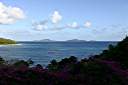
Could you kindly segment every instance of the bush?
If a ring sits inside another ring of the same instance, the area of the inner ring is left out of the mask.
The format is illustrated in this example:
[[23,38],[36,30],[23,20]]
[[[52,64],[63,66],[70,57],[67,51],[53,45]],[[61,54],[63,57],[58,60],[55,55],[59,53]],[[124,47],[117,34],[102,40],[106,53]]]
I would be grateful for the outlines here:
[[4,64],[5,62],[5,61],[1,56],[0,58],[0,64]]
[[13,64],[13,65],[17,67],[26,66],[28,67],[29,65],[29,63],[23,60],[21,60],[16,62]]

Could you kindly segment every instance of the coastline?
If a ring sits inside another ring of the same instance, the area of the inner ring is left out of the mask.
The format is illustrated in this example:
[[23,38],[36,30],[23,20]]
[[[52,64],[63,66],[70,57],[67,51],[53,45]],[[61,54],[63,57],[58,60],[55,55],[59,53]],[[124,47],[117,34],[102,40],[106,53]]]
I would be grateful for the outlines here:
[[0,47],[12,46],[20,46],[24,44],[0,44]]

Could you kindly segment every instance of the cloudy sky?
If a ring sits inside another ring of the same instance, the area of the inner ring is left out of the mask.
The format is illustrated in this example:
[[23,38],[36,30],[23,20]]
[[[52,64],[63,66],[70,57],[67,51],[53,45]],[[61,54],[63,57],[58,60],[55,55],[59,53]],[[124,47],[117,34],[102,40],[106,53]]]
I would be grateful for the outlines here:
[[67,40],[72,39],[91,40],[98,40],[102,41],[107,40],[107,41],[112,40],[110,41],[120,40],[124,38],[128,33],[128,0],[0,0],[0,37],[3,37],[22,41],[23,39],[24,41],[31,40],[50,39],[55,40]]

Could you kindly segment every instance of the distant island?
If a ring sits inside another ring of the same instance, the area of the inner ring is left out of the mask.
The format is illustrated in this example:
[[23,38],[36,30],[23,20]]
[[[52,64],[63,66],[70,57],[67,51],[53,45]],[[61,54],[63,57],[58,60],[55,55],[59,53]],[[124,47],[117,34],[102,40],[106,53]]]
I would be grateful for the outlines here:
[[0,45],[4,45],[11,44],[16,44],[16,41],[10,39],[0,38]]
[[43,39],[41,40],[35,40],[35,42],[87,42],[84,40],[74,39],[62,41],[59,41],[47,39]]
[[44,39],[40,40],[34,40],[37,42],[57,42],[54,40],[47,39]]

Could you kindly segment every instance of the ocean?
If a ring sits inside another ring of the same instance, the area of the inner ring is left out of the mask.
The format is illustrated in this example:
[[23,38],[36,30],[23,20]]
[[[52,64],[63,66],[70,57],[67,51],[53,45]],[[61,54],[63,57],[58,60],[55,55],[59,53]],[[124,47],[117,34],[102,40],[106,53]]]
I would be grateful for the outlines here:
[[109,44],[117,45],[115,44],[118,42],[18,42],[18,44],[14,45],[0,45],[0,56],[1,56],[6,59],[8,60],[9,59],[17,59],[26,60],[31,59],[33,60],[35,64],[40,64],[44,66],[48,65],[49,64],[51,60],[56,59],[58,61],[59,61],[64,58],[72,56],[76,56],[79,60],[84,58],[88,58],[89,56],[101,53],[103,50],[107,49]]

